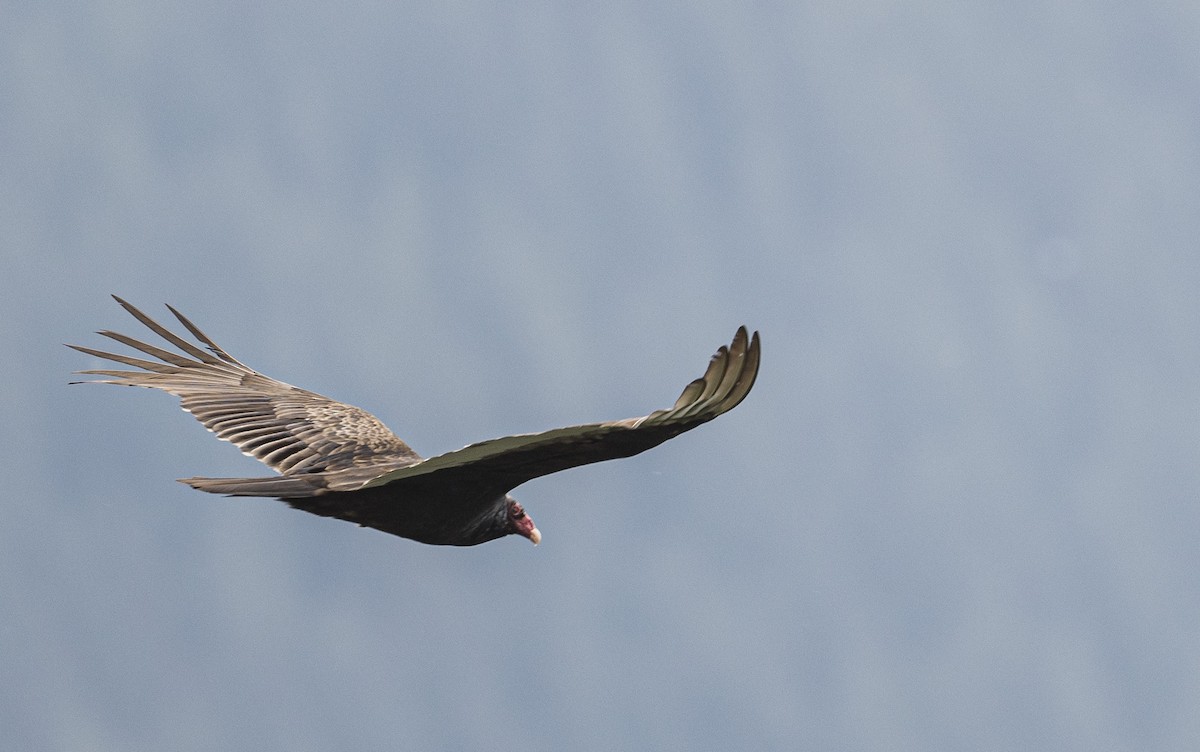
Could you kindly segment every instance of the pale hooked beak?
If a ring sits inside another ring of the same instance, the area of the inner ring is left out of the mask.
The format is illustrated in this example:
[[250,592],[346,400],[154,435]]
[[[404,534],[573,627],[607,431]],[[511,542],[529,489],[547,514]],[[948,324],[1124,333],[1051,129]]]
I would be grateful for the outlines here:
[[542,537],[539,530],[535,526],[529,533],[528,537],[535,546],[539,544]]

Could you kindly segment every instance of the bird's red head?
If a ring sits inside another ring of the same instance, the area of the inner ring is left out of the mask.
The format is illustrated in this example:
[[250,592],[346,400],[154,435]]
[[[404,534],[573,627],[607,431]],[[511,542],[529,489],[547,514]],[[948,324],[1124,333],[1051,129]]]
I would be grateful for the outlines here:
[[510,497],[506,497],[509,524],[513,533],[521,535],[527,538],[536,546],[541,540],[541,535],[530,516],[524,510],[522,506]]

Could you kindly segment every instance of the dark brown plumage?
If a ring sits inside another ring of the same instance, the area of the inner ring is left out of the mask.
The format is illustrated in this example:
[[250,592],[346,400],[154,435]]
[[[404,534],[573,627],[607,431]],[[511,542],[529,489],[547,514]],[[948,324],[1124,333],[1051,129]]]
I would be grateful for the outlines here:
[[127,356],[75,345],[72,349],[140,370],[86,370],[78,373],[109,377],[84,383],[105,383],[156,388],[179,397],[183,407],[214,433],[281,474],[259,478],[188,478],[181,481],[201,491],[239,496],[278,497],[297,509],[352,522],[429,544],[473,545],[517,533],[538,544],[541,535],[529,517],[508,492],[525,481],[575,466],[635,455],[729,411],[743,400],[754,383],[760,360],[759,336],[739,328],[731,344],[716,351],[704,376],[690,383],[673,406],[639,418],[576,426],[485,441],[424,460],[368,412],[262,375],[234,359],[174,308],[168,308],[204,348],[176,335],[127,302],[113,296],[130,314],[184,354],[175,353],[112,331],[98,332],[157,360]]

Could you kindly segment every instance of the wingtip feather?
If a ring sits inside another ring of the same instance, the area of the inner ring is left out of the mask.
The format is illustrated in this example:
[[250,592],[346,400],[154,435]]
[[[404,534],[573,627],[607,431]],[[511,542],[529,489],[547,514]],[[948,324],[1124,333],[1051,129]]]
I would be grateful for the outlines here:
[[[757,375],[760,353],[759,336],[757,330],[751,336],[746,326],[740,325],[730,345],[721,347],[713,357],[703,378],[696,380],[706,382],[698,394],[691,384],[672,409],[669,420],[691,418],[703,421],[711,419],[737,406],[749,392]],[[691,401],[684,400],[684,396],[692,396]],[[718,360],[723,368],[717,370]]]

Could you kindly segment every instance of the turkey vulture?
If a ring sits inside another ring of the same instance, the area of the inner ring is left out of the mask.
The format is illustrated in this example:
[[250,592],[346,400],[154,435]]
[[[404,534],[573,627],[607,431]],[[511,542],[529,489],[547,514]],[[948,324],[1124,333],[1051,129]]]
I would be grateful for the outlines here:
[[740,327],[730,345],[720,347],[702,377],[688,384],[673,406],[642,417],[497,438],[424,460],[368,412],[260,374],[229,355],[172,306],[166,307],[206,350],[165,328],[115,294],[114,299],[141,323],[181,351],[183,355],[110,331],[97,332],[158,360],[150,360],[73,345],[72,349],[140,370],[85,370],[78,373],[109,378],[76,383],[104,383],[155,388],[179,397],[183,407],[211,431],[278,472],[279,476],[246,478],[187,478],[180,481],[207,493],[280,498],[296,509],[345,520],[427,544],[472,546],[514,533],[538,543],[542,535],[509,491],[528,480],[576,466],[638,454],[733,409],[745,398],[754,383],[760,360],[759,335]]

